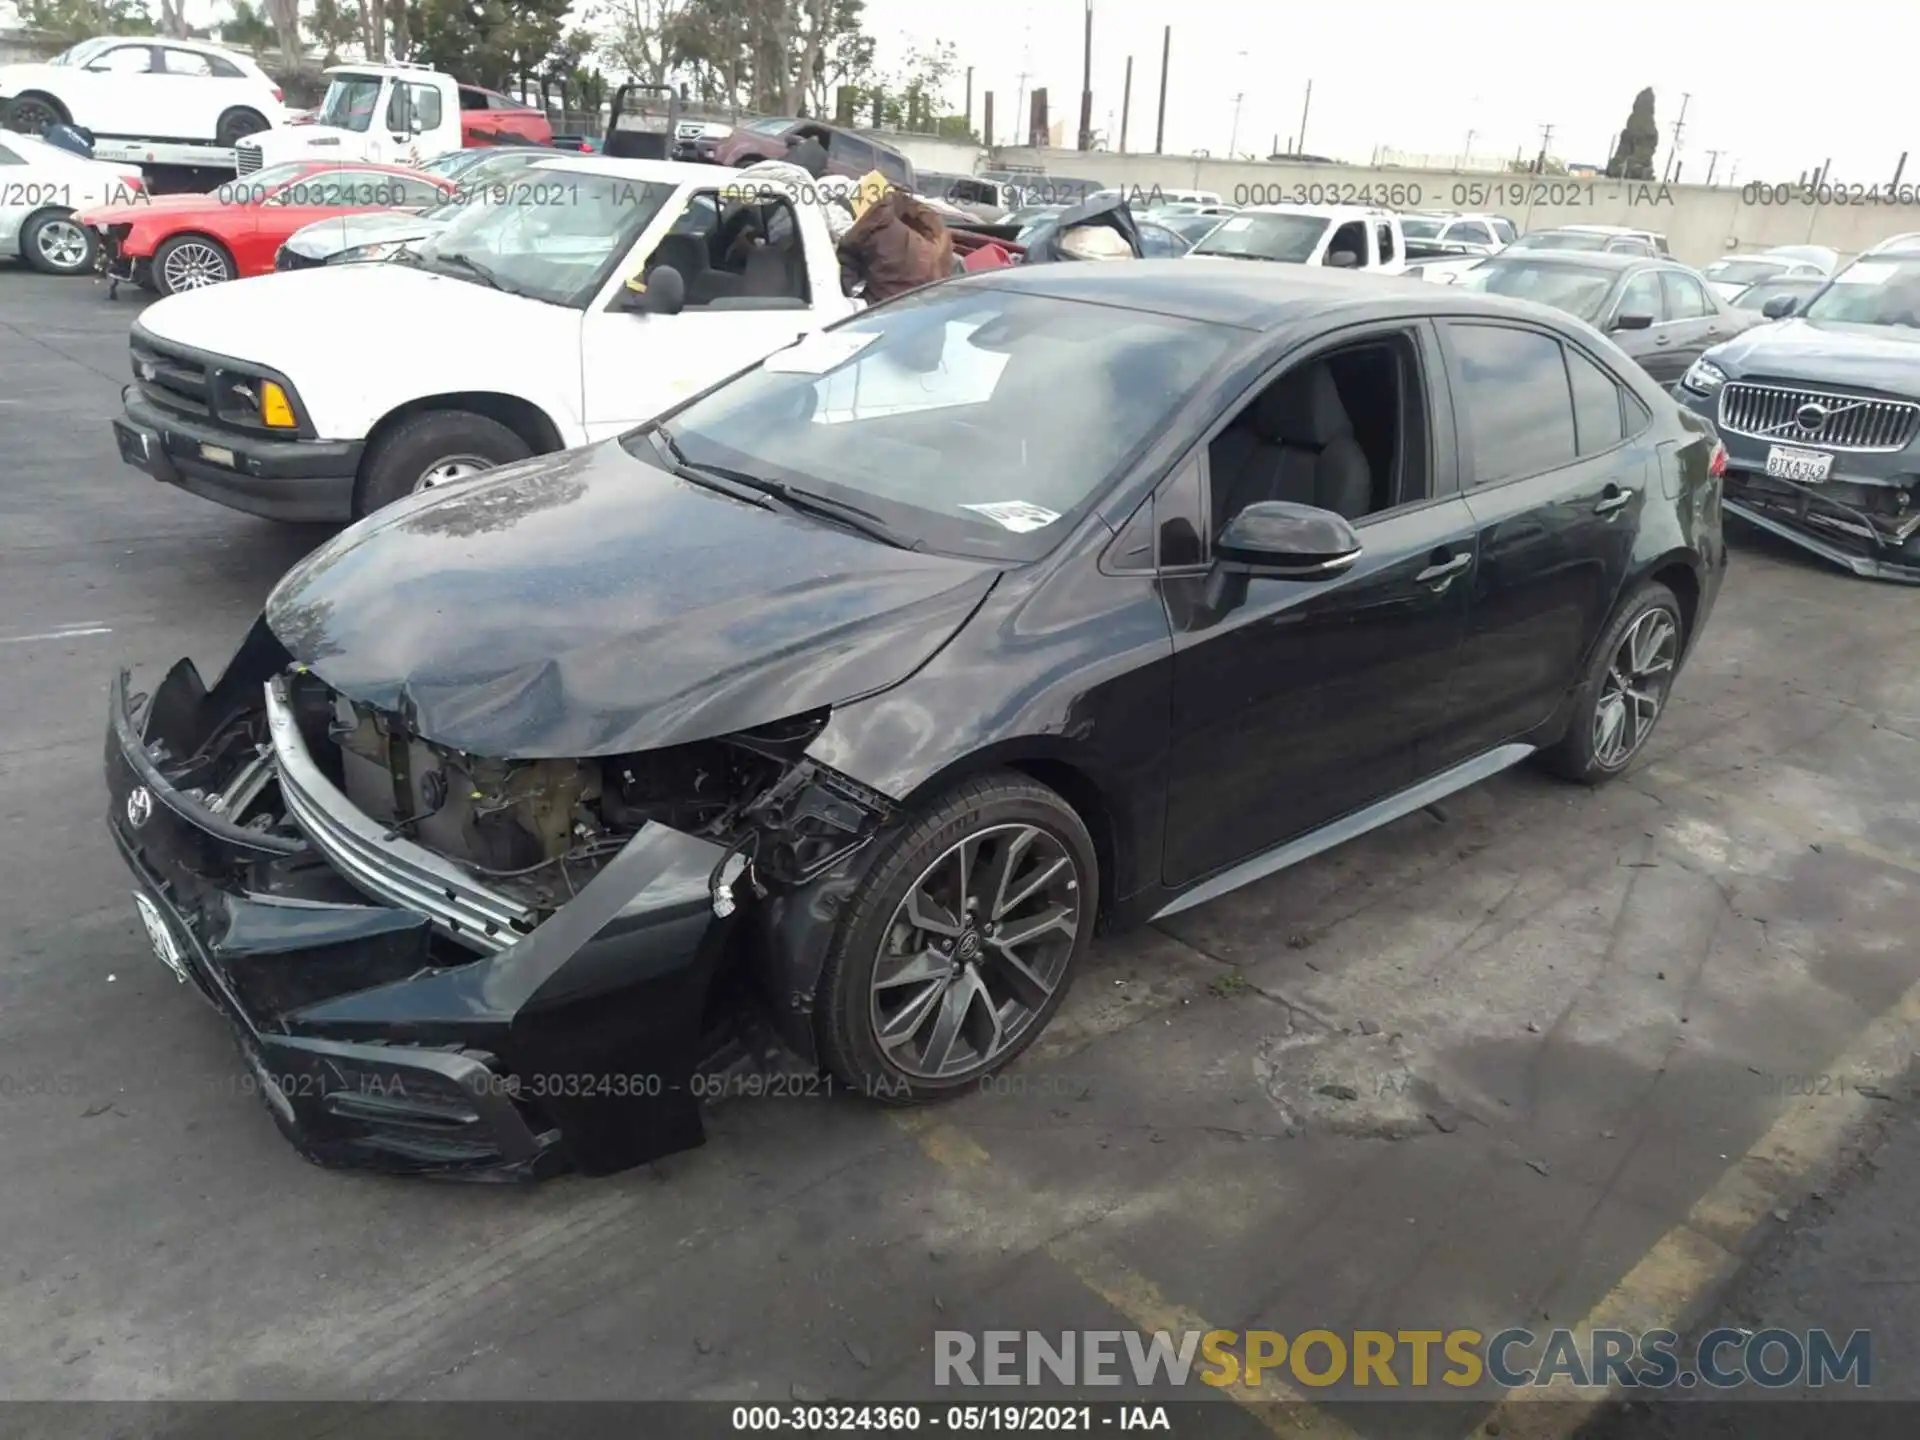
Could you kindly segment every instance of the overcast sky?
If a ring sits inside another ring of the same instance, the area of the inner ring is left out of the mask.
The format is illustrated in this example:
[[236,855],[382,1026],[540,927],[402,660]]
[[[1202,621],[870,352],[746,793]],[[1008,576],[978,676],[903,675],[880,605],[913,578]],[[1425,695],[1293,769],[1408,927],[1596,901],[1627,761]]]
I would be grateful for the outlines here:
[[[1473,153],[1536,153],[1543,124],[1554,126],[1551,152],[1570,161],[1603,164],[1639,88],[1654,87],[1663,165],[1683,92],[1691,92],[1681,144],[1685,180],[1704,179],[1710,149],[1721,150],[1717,177],[1792,179],[1831,156],[1835,181],[1887,182],[1904,148],[1920,149],[1920,123],[1909,72],[1920,47],[1920,6],[1875,0],[1830,32],[1818,12],[1712,0],[1616,0],[1586,5],[1544,0],[1377,0],[1367,3],[1298,4],[1269,0],[1093,0],[1093,125],[1118,135],[1126,58],[1134,57],[1129,150],[1152,150],[1163,26],[1172,24],[1166,151],[1226,153],[1234,137],[1235,95],[1242,93],[1236,149],[1260,155],[1298,135],[1307,81],[1314,81],[1304,149],[1364,163],[1379,145],[1417,153],[1455,153],[1474,131]],[[1048,88],[1052,120],[1065,119],[1068,145],[1077,127],[1082,68],[1083,0],[868,0],[867,9],[885,60],[914,40],[950,39],[974,74],[976,125],[982,93],[993,90],[1000,140],[1013,138],[1021,83]],[[1920,182],[1918,153],[1902,183]]]

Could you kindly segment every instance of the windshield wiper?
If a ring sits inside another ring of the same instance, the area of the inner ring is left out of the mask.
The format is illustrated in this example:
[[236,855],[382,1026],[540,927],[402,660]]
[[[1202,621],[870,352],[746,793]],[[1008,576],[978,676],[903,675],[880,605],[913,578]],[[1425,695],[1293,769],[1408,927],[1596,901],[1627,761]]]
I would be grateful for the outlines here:
[[845,501],[736,469],[690,460],[664,425],[655,424],[648,433],[657,440],[671,462],[676,473],[694,483],[769,507],[769,501],[779,502],[789,510],[816,515],[894,547],[909,550],[919,549],[921,542],[898,531],[872,512]]
[[456,268],[472,275],[490,288],[512,295],[521,293],[503,282],[493,270],[460,251],[435,251],[433,259],[439,263]]

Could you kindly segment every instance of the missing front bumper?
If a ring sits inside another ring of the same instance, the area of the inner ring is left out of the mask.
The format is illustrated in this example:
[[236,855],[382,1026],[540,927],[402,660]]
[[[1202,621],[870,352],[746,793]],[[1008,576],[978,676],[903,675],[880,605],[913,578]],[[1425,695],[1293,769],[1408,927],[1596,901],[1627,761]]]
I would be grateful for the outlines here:
[[1722,500],[1725,512],[1862,577],[1920,585],[1920,539],[1909,522],[1902,536],[1889,536],[1872,524],[1872,517],[1805,491],[1791,497],[1749,490],[1741,477],[1731,476]]
[[231,1024],[255,1085],[283,1134],[315,1163],[478,1179],[529,1179],[571,1168],[591,1174],[614,1172],[703,1142],[694,1072],[703,1052],[703,1012],[731,927],[715,917],[709,880],[725,853],[716,845],[650,825],[573,900],[536,929],[483,957],[457,946],[426,913],[396,904],[337,866],[287,811],[277,772],[251,815],[219,813],[234,785],[209,748],[266,743],[264,687],[286,661],[262,624],[210,691],[187,661],[177,665],[144,706],[131,700],[123,674],[112,686],[106,748],[110,830],[133,876],[156,951],[170,945],[183,973]]

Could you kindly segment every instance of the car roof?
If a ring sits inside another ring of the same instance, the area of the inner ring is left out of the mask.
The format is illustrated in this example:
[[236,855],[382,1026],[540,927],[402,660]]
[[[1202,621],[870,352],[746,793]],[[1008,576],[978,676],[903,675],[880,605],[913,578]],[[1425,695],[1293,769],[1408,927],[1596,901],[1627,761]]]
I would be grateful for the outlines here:
[[1510,249],[1483,258],[1489,264],[1559,265],[1563,267],[1618,271],[1644,267],[1685,268],[1666,258],[1615,252],[1524,248],[1517,254]]
[[1643,229],[1606,224],[1569,224],[1550,228],[1556,230],[1611,235],[1655,238],[1661,233]]
[[730,183],[738,183],[739,170],[728,166],[665,160],[618,158],[589,153],[555,150],[550,164],[570,171],[675,185]]
[[1268,204],[1245,207],[1234,213],[1241,214],[1297,214],[1332,219],[1374,218],[1400,218],[1396,212],[1377,207],[1353,205]]
[[1354,320],[1398,315],[1510,315],[1517,312],[1564,327],[1564,313],[1531,302],[1458,291],[1419,279],[1315,266],[1191,257],[1172,259],[1147,259],[1116,263],[1066,263],[1015,267],[983,272],[947,283],[1009,290],[1195,320],[1252,332],[1264,332],[1311,318],[1350,311]]

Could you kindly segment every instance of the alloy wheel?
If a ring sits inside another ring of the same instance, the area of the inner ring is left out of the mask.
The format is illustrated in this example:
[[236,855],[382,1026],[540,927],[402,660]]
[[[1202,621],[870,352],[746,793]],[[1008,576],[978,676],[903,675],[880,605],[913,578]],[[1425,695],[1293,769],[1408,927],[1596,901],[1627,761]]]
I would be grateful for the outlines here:
[[42,101],[28,99],[15,101],[8,116],[9,127],[17,132],[32,135],[40,135],[52,125],[60,122],[60,116],[51,106]]
[[470,477],[493,467],[491,463],[479,457],[467,455],[439,459],[424,470],[413,488],[415,493],[431,489],[437,486]]
[[191,241],[174,247],[167,256],[162,268],[162,276],[169,291],[176,292],[225,282],[229,278],[225,257],[208,245]]
[[870,1022],[875,1042],[894,1067],[918,1080],[947,1080],[986,1069],[1021,1041],[1061,984],[1084,918],[1085,898],[1076,860],[1060,839],[1035,825],[1009,824],[981,829],[939,855],[916,878],[890,919],[870,987]]
[[1595,761],[1603,770],[1619,770],[1642,746],[1664,705],[1678,655],[1679,631],[1673,615],[1665,608],[1654,608],[1641,615],[1629,628],[1610,659],[1607,674],[1598,695],[1593,722],[1592,747]]
[[36,247],[41,257],[51,266],[61,270],[79,269],[85,262],[89,249],[86,235],[76,223],[69,219],[60,218],[47,221],[40,226],[36,238]]

